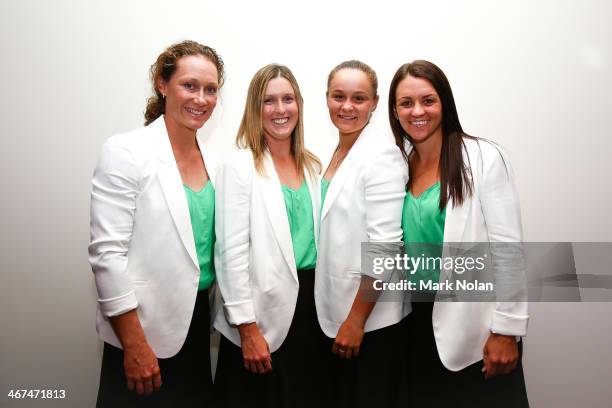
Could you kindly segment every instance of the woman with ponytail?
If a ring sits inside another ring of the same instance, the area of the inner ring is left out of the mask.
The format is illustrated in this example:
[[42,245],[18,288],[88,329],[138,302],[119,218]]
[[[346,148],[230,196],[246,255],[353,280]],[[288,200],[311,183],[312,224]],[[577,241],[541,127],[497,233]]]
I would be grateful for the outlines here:
[[145,127],[111,137],[105,143],[93,177],[91,199],[91,236],[89,258],[95,277],[98,296],[97,329],[104,346],[100,384],[97,407],[203,406],[213,397],[209,348],[210,316],[208,292],[215,279],[213,264],[214,230],[214,190],[215,168],[212,154],[196,137],[197,130],[205,124],[213,112],[224,76],[222,60],[213,49],[193,41],[183,41],[166,49],[151,67],[151,77],[154,93],[148,102],[145,114]]

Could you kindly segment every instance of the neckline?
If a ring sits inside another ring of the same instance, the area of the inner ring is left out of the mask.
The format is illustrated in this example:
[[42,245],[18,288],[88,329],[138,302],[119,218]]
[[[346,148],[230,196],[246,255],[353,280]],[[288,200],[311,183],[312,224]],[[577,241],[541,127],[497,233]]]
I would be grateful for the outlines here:
[[189,191],[193,193],[198,194],[202,192],[207,188],[210,183],[210,179],[208,180],[207,180],[203,187],[198,191],[193,190],[192,188],[185,184],[183,184],[184,188],[188,189]]
[[409,193],[411,197],[416,200],[420,199],[423,195],[431,190],[435,187],[440,185],[440,181],[437,181],[437,182],[433,184],[420,193],[420,194],[416,196],[415,197],[409,189],[408,191],[408,195]]
[[286,189],[293,193],[295,193],[299,192],[302,188],[305,182],[304,179],[297,189],[293,189],[286,185],[281,183],[281,186]]

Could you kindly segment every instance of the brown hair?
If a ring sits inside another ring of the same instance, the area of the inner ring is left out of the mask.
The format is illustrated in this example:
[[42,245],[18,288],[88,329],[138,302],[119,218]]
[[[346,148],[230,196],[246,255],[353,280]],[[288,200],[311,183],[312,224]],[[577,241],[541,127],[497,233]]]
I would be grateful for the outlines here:
[[182,57],[196,55],[202,55],[214,64],[217,69],[219,87],[223,86],[224,78],[224,64],[222,59],[213,48],[206,46],[194,41],[187,40],[172,45],[165,50],[160,54],[155,62],[150,68],[150,77],[154,94],[147,101],[146,109],[144,114],[145,118],[145,126],[150,124],[165,112],[165,101],[161,93],[157,88],[157,83],[160,78],[167,82],[170,80],[177,68],[177,63]]
[[358,60],[349,60],[341,63],[332,69],[328,76],[327,85],[328,91],[333,78],[337,72],[343,69],[354,69],[362,71],[368,78],[372,86],[373,92],[375,96],[377,95],[378,81],[377,76],[374,70],[368,65]]
[[[443,136],[439,166],[441,190],[439,206],[440,212],[446,207],[448,200],[452,198],[453,206],[462,204],[466,196],[471,196],[473,192],[473,187],[470,167],[464,163],[463,153],[464,145],[464,139],[479,139],[464,133],[459,120],[454,99],[449,81],[441,69],[434,64],[424,60],[416,60],[400,67],[395,74],[391,82],[388,100],[388,109],[389,119],[396,143],[408,164],[408,157],[404,147],[404,140],[412,141],[410,135],[404,131],[396,115],[396,91],[400,82],[408,76],[425,79],[433,86],[440,99],[442,107],[442,132]],[[411,178],[408,183],[408,190],[411,185]]]
[[298,170],[306,168],[311,176],[319,173],[321,169],[321,164],[317,157],[305,148],[304,141],[303,116],[303,99],[297,82],[293,74],[285,65],[271,64],[260,69],[254,76],[249,86],[244,112],[236,138],[236,145],[240,148],[248,148],[252,152],[256,170],[264,176],[263,159],[267,147],[265,142],[262,118],[263,100],[268,83],[275,78],[284,78],[290,83],[294,91],[298,107],[298,120],[292,135],[291,151],[294,156]]

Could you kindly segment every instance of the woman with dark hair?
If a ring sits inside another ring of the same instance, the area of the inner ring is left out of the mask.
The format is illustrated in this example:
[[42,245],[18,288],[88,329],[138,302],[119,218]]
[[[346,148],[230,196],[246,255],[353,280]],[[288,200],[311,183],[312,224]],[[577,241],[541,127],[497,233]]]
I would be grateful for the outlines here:
[[[444,74],[435,64],[419,60],[399,67],[391,83],[388,102],[389,116],[396,143],[403,153],[410,175],[403,211],[402,226],[406,247],[416,244],[435,244],[429,255],[442,256],[448,254],[441,244],[455,242],[518,243],[523,239],[519,204],[508,157],[500,147],[488,141],[467,135],[460,125],[450,85]],[[528,405],[521,362],[521,343],[517,340],[526,335],[528,318],[527,305],[522,296],[495,302],[457,302],[443,301],[430,291],[413,303],[413,312],[408,321],[410,344],[410,399],[415,406],[506,407],[523,407]],[[491,250],[491,264],[497,277],[523,273],[521,257],[509,261],[504,254]],[[432,275],[419,270],[416,276],[438,282],[440,269]]]
[[217,216],[216,226],[218,258],[217,274],[224,305],[215,318],[215,326],[222,334],[219,352],[219,366],[215,380],[219,405],[231,407],[309,407],[326,402],[326,371],[322,369],[324,335],[318,325],[314,299],[315,264],[317,259],[316,238],[318,230],[319,198],[318,178],[320,161],[304,147],[303,100],[295,77],[285,65],[271,64],[260,69],[254,76],[249,87],[244,112],[236,140],[239,150],[222,165],[218,173]]
[[210,325],[209,290],[215,279],[213,264],[214,232],[214,187],[215,168],[211,152],[196,138],[196,133],[210,117],[216,105],[219,88],[223,83],[223,62],[214,49],[192,41],[185,41],[168,47],[151,67],[151,77],[154,94],[149,100],[145,115],[145,127],[109,138],[105,143],[92,180],[91,207],[91,236],[89,258],[95,277],[98,295],[97,330],[104,343],[104,348],[97,407],[203,406],[212,398],[212,385],[209,342]]
[[327,104],[331,121],[338,131],[338,146],[328,157],[326,170],[321,181],[322,204],[316,286],[317,313],[321,327],[328,337],[328,352],[334,395],[331,405],[351,407],[396,406],[400,383],[401,355],[404,349],[403,332],[400,322],[409,312],[409,305],[399,301],[381,301],[372,295],[373,281],[379,279],[362,259],[362,243],[366,243],[364,254],[370,255],[381,250],[380,256],[388,255],[389,245],[394,252],[402,241],[401,213],[407,179],[407,172],[400,151],[391,140],[379,133],[369,123],[378,102],[377,78],[373,69],[361,61],[351,60],[339,64],[328,75]]

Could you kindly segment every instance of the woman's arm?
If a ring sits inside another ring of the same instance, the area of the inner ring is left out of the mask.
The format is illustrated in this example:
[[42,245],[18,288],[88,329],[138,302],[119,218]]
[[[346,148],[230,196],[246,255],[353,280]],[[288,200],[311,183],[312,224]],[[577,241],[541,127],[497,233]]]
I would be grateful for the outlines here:
[[223,298],[225,316],[230,324],[238,327],[241,338],[241,343],[245,368],[254,373],[264,373],[271,370],[271,357],[267,343],[256,324],[256,318],[253,304],[249,274],[250,230],[250,204],[252,184],[252,162],[242,155],[251,154],[242,151],[240,156],[235,156],[223,165],[217,173],[216,198],[216,236],[221,266],[217,272],[217,280]]
[[496,303],[491,322],[491,333],[485,345],[483,352],[484,368],[487,378],[512,371],[516,366],[519,356],[516,337],[526,335],[528,319],[528,305],[526,301],[525,268],[523,253],[520,244],[522,240],[522,230],[519,200],[514,181],[514,176],[510,162],[504,151],[499,147],[486,142],[480,142],[482,153],[482,181],[479,189],[481,205],[491,247],[492,263],[498,295],[504,298]]
[[161,386],[161,377],[156,357],[147,342],[136,312],[138,304],[132,283],[127,275],[128,250],[132,234],[136,199],[139,191],[140,173],[129,150],[118,143],[116,137],[108,140],[103,147],[101,155],[92,180],[91,209],[91,238],[89,248],[89,258],[95,277],[101,312],[108,318],[124,350],[124,366],[128,389],[136,389],[138,394],[149,393]]
[[[390,145],[373,158],[365,173],[365,200],[367,232],[370,243],[379,243],[400,242],[402,238],[401,217],[407,179],[407,170],[400,152],[396,145]],[[376,303],[372,298],[373,279],[389,279],[388,275],[379,276],[367,269],[367,265],[362,265],[362,275],[360,285],[347,318],[339,329],[332,351],[343,358],[350,358],[358,355],[366,322]],[[393,257],[398,247],[393,244],[389,246],[389,252],[385,254],[383,249],[386,245],[370,245],[367,250],[373,252],[366,255],[366,259],[371,259],[376,256],[388,256]]]

